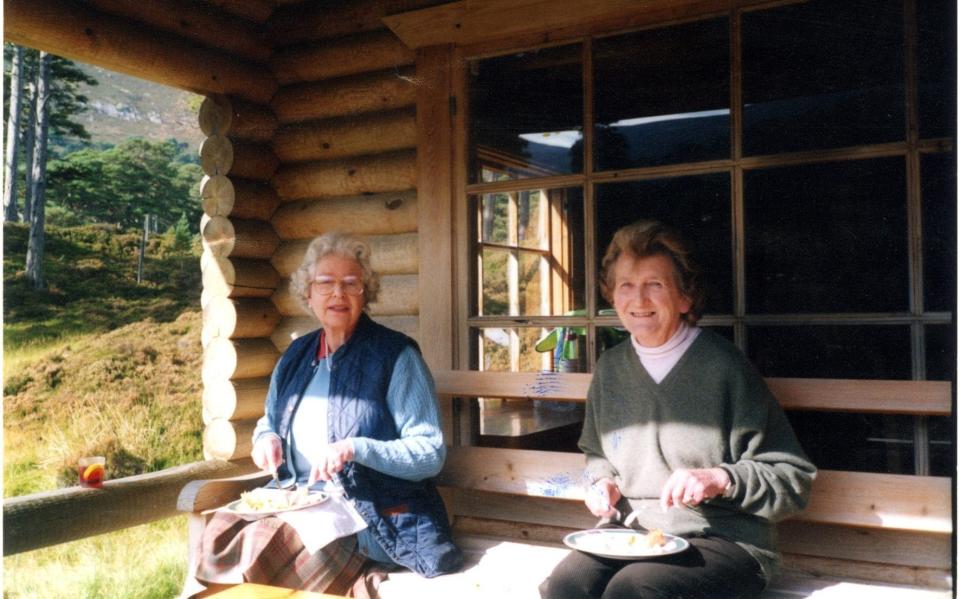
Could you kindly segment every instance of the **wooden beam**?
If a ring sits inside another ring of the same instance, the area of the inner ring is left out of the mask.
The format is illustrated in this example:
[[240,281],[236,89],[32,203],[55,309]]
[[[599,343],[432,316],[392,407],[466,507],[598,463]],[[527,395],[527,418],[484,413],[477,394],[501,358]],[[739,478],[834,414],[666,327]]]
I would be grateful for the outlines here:
[[[774,395],[786,410],[827,411],[934,416],[949,416],[951,412],[951,383],[936,381],[911,381],[767,378],[767,382]],[[442,370],[433,371],[439,394],[466,397],[499,397],[504,398],[585,401],[592,374],[583,373],[528,372],[519,373]]]
[[[951,511],[951,483],[950,478],[821,470],[817,475],[807,509],[793,516],[793,520],[842,526],[875,529],[915,531],[949,536],[953,530]],[[438,479],[438,485],[477,491],[582,502],[584,498],[583,470],[585,457],[578,453],[474,447],[451,447],[444,468]]]
[[417,9],[436,4],[443,0],[360,0],[327,2],[300,3],[292,6],[278,7],[270,18],[267,28],[269,37],[276,48],[289,45],[320,40],[382,29],[384,25],[382,19],[388,15]]
[[377,72],[311,83],[282,86],[270,104],[279,121],[284,124],[352,115],[369,112],[390,110],[415,106],[416,88],[413,68],[406,67],[393,71]]
[[101,489],[74,487],[4,499],[3,506],[3,552],[5,556],[106,533],[175,516],[178,496],[186,484],[195,480],[234,476],[245,471],[244,467],[218,461],[207,461],[188,464],[156,472],[105,481]]
[[204,424],[208,424],[212,419],[217,418],[228,420],[244,420],[257,419],[263,415],[265,401],[269,387],[269,377],[262,378],[213,381],[204,385],[203,396],[203,418]]
[[371,113],[358,116],[285,126],[278,131],[272,142],[274,152],[281,162],[294,162],[335,159],[416,148],[416,120],[415,111],[411,109],[384,113]]
[[538,36],[541,43],[615,28],[625,30],[650,24],[730,11],[735,8],[772,4],[771,0],[628,0],[593,0],[589,2],[578,0],[462,0],[420,10],[385,17],[384,22],[407,46],[414,49],[445,44],[464,46],[505,38],[529,37]]
[[272,50],[266,40],[261,27],[209,5],[190,0],[165,0],[161,2],[145,2],[138,0],[87,0],[87,3],[104,12],[146,25],[151,29],[173,34],[204,46],[208,46],[257,63],[266,64]]
[[235,460],[249,458],[252,447],[252,441],[251,437],[256,424],[256,420],[230,421],[219,419],[214,419],[204,427],[203,440],[204,454],[207,459],[226,460]]
[[[374,271],[381,275],[400,274],[416,274],[418,270],[418,235],[414,233],[365,236],[365,240],[371,248],[371,265]],[[281,276],[288,278],[299,267],[311,239],[283,241],[271,258],[271,262]]]
[[395,192],[413,189],[416,184],[416,151],[401,151],[391,153],[354,157],[346,159],[282,165],[273,178],[273,186],[280,196],[282,201],[372,193]]
[[274,8],[273,0],[204,0],[205,2],[226,12],[257,23],[266,23],[273,12]]
[[215,297],[203,309],[202,343],[205,347],[214,338],[232,339],[266,337],[270,336],[281,316],[271,301],[265,298],[242,298],[234,299],[223,297]]
[[266,142],[271,140],[278,126],[278,122],[271,109],[267,106],[221,95],[209,95],[204,100],[199,110],[198,119],[201,130],[205,135],[226,135],[232,138],[254,141]]
[[278,76],[278,82],[283,85],[306,81],[315,81],[413,65],[415,54],[388,31],[383,31],[356,35],[311,45],[291,47],[277,51],[271,60],[272,71]]
[[210,217],[229,215],[233,209],[235,201],[235,188],[229,178],[224,175],[204,175],[200,184],[201,203],[204,214]]
[[228,174],[232,176],[247,179],[263,181],[269,181],[277,170],[279,163],[270,146],[264,143],[250,142],[236,139],[233,143],[233,162]]
[[205,293],[213,297],[219,296],[228,297],[270,297],[281,279],[270,263],[263,260],[218,257],[204,251],[201,261],[202,280]]
[[267,221],[228,218],[222,216],[208,217],[204,215],[201,225],[201,236],[203,248],[216,256],[230,256],[238,258],[251,258],[270,259],[279,244],[279,238]]
[[232,217],[245,219],[269,221],[280,204],[279,197],[270,185],[264,182],[231,177],[231,181],[235,191],[235,199],[230,213]]
[[154,30],[102,12],[74,0],[4,0],[4,25],[5,41],[43,50],[70,59],[92,64],[140,78],[202,94],[215,93],[236,95],[261,104],[268,103],[277,88],[276,81],[266,67],[247,62],[223,52],[204,47],[178,36]]
[[401,192],[358,196],[338,197],[289,203],[280,206],[270,221],[281,239],[309,239],[330,231],[344,231],[363,236],[412,233],[417,231],[417,201],[415,192],[407,190]]
[[240,339],[227,339],[219,337],[211,340],[203,352],[202,378],[205,384],[212,382],[264,377],[270,375],[280,355],[273,343],[268,338]]

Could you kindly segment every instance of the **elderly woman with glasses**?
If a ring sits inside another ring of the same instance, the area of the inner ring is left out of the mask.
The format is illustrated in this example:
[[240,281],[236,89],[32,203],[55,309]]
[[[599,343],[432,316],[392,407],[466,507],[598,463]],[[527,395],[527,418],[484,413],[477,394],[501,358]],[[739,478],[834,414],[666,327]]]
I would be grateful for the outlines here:
[[322,328],[297,338],[282,355],[271,377],[264,413],[253,433],[252,461],[261,469],[273,474],[278,485],[319,488],[341,493],[367,524],[359,533],[339,539],[311,556],[292,531],[275,517],[249,522],[231,521],[226,513],[219,526],[206,526],[199,577],[216,582],[218,569],[236,570],[238,561],[242,562],[244,580],[303,589],[342,593],[363,569],[355,564],[406,568],[428,577],[459,570],[463,556],[451,540],[445,508],[431,480],[442,469],[445,453],[433,381],[414,340],[373,321],[364,310],[376,298],[380,282],[370,266],[370,248],[359,238],[332,232],[312,240],[290,287],[307,311],[317,318]]

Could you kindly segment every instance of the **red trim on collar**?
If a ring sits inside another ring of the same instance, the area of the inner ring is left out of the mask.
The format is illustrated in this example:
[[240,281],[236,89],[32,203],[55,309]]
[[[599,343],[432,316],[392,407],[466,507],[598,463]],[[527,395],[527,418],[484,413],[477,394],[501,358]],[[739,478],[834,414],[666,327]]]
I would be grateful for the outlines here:
[[328,357],[327,349],[327,345],[325,341],[325,330],[321,329],[319,337],[318,345],[316,357],[319,361]]

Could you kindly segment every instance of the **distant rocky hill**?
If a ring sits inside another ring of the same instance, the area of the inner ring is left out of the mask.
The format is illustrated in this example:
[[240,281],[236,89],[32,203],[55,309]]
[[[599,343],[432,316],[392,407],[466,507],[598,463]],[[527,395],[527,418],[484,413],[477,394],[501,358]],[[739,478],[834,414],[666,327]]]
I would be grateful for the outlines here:
[[152,140],[164,140],[172,137],[187,143],[196,152],[203,137],[197,122],[197,111],[203,98],[195,94],[92,66],[78,63],[79,67],[99,82],[97,86],[83,86],[82,92],[90,99],[88,110],[78,118],[90,133],[93,141],[114,144],[131,137],[139,136]]

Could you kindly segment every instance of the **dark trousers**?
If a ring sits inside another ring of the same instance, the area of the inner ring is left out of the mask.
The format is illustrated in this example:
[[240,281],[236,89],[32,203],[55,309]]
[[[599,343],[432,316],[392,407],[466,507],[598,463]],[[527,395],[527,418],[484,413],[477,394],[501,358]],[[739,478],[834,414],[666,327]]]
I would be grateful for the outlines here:
[[656,558],[630,561],[608,559],[573,550],[540,586],[541,596],[545,599],[652,599],[744,599],[757,597],[765,586],[760,567],[756,560],[734,543],[715,537],[695,537],[688,539],[691,546],[681,553]]

